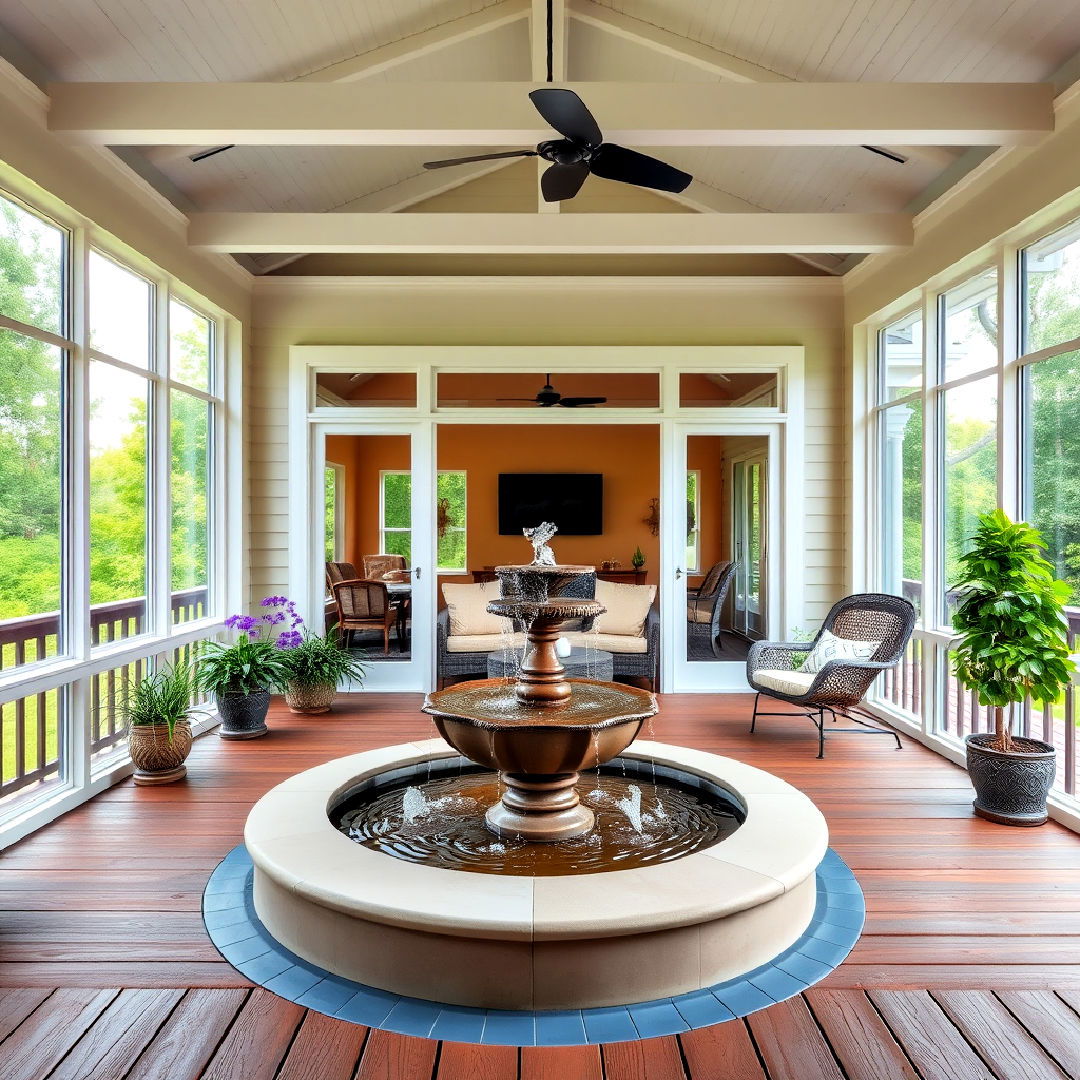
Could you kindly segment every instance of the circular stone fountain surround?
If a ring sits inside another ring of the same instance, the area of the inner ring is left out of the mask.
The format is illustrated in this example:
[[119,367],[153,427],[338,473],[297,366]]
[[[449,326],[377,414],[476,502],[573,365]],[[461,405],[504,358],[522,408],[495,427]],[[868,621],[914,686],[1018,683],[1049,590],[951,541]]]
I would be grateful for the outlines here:
[[258,916],[274,938],[310,963],[353,981],[411,997],[482,1008],[551,1010],[610,1006],[680,994],[729,980],[765,963],[794,943],[810,923],[816,900],[815,870],[828,848],[825,820],[807,796],[777,777],[736,760],[686,748],[639,740],[622,754],[718,783],[744,805],[747,820],[732,836],[712,847],[661,865],[576,876],[532,877],[479,874],[413,864],[356,844],[334,827],[327,812],[364,780],[390,771],[458,755],[440,739],[431,739],[339,758],[289,778],[262,797],[248,816],[244,840],[254,863],[254,904]]

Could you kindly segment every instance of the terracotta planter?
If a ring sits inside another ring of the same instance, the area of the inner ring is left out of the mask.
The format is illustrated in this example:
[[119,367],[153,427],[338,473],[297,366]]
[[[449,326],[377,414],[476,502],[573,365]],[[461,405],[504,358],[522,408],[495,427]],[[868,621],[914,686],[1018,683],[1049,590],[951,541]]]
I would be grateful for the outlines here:
[[1018,826],[1038,826],[1047,820],[1047,795],[1053,783],[1056,769],[1056,753],[1053,746],[1037,739],[1013,738],[1013,750],[1006,753],[989,746],[995,737],[990,734],[975,734],[965,739],[967,767],[976,795],[973,806],[976,814],[995,823]]
[[329,712],[337,692],[336,683],[324,683],[311,686],[289,683],[285,693],[285,700],[288,707],[293,713],[304,714],[320,714]]
[[247,694],[230,692],[216,695],[216,701],[221,721],[217,732],[221,738],[234,740],[255,738],[266,734],[268,730],[265,720],[268,712],[270,701],[270,691],[260,690]]
[[187,719],[176,723],[170,740],[168,725],[164,723],[132,726],[128,735],[130,755],[135,768],[134,783],[140,786],[155,785],[169,783],[185,777],[187,772],[185,762],[192,745],[191,725]]

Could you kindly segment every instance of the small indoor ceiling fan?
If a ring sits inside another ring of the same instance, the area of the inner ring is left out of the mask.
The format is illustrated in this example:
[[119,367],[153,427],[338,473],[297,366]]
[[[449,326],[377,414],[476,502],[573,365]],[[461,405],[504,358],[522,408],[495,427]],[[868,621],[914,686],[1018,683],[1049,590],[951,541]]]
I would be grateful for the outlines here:
[[556,405],[569,408],[602,404],[607,402],[607,397],[564,397],[552,387],[550,374],[546,374],[545,386],[536,394],[535,398],[526,399],[508,398],[495,399],[501,401],[507,401],[532,402],[540,407],[552,407]]
[[692,176],[657,159],[603,140],[602,132],[583,101],[572,90],[546,87],[529,92],[529,97],[544,120],[564,138],[540,142],[535,149],[476,155],[424,163],[425,169],[437,169],[471,162],[506,158],[537,156],[553,164],[542,175],[541,188],[545,202],[555,202],[573,199],[590,173],[604,178],[642,187],[677,193],[683,191],[692,181]]

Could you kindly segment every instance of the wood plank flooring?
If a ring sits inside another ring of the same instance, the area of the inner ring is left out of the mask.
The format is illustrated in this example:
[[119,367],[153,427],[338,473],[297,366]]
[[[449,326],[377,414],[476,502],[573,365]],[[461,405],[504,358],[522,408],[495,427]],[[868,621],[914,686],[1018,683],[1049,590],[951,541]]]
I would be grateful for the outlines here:
[[644,1043],[556,1050],[465,1047],[366,1031],[312,1014],[251,986],[214,951],[199,920],[201,890],[216,862],[241,839],[246,811],[261,794],[286,776],[336,756],[433,734],[413,695],[355,696],[327,717],[297,718],[275,706],[268,738],[229,744],[211,735],[196,741],[185,783],[155,789],[121,784],[0,855],[0,1080],[42,1080],[46,1077],[268,1077],[578,1080],[749,1078],[1036,1078],[1080,1075],[1080,838],[1055,824],[1032,830],[1000,828],[972,817],[966,774],[913,742],[897,753],[886,739],[834,738],[818,762],[812,726],[803,718],[769,718],[748,735],[749,697],[682,696],[663,699],[653,737],[730,755],[776,773],[809,793],[828,818],[833,845],[852,867],[867,893],[867,930],[846,964],[809,993],[739,1022]]

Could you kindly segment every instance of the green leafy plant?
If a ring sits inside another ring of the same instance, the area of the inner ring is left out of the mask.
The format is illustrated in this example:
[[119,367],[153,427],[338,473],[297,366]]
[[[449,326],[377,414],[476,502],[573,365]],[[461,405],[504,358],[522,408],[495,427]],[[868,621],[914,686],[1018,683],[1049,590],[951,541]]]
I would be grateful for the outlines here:
[[218,642],[207,642],[196,672],[196,685],[202,691],[214,694],[240,693],[247,695],[256,692],[282,688],[287,680],[285,653],[273,643],[260,639],[253,640],[246,635],[242,635],[229,646]]
[[282,657],[286,672],[286,679],[289,684],[304,688],[329,684],[335,686],[344,679],[360,683],[366,673],[362,657],[344,648],[337,627],[332,627],[325,637],[305,632],[300,644],[283,652]]
[[140,680],[131,688],[124,701],[123,709],[125,718],[130,727],[145,726],[164,723],[168,725],[169,740],[172,740],[176,724],[188,716],[194,689],[193,671],[186,663],[178,662]]
[[639,568],[645,564],[645,557],[639,545],[638,547],[637,545],[630,561],[635,568]]
[[1042,534],[1025,522],[1012,522],[1000,508],[981,516],[969,550],[959,558],[963,571],[956,585],[961,600],[952,622],[960,640],[953,652],[954,671],[960,683],[977,694],[979,703],[995,709],[995,740],[992,748],[1008,752],[1012,747],[1012,737],[1004,708],[1028,699],[1047,704],[1057,701],[1068,684],[1074,667],[1069,655],[1064,608],[1071,592],[1068,583],[1055,579],[1052,566],[1043,556]]

